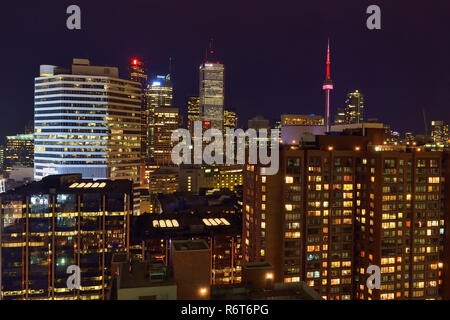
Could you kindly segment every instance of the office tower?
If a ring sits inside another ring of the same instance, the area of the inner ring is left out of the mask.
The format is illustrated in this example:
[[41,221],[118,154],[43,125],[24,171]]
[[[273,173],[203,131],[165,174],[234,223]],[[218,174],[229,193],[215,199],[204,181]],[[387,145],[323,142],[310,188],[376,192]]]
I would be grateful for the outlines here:
[[155,170],[154,172],[150,173],[149,182],[149,194],[171,194],[176,192],[179,188],[179,168],[175,167],[162,167]]
[[128,69],[129,71],[130,80],[141,84],[141,157],[143,162],[146,159],[147,155],[148,141],[147,137],[148,117],[147,115],[148,111],[148,101],[145,91],[148,85],[148,81],[147,68],[146,63],[136,58],[131,59]]
[[212,46],[212,40],[211,38],[209,49],[206,57],[206,61],[200,65],[200,81],[199,86],[200,90],[200,106],[202,121],[206,121],[211,122],[211,128],[219,129],[221,131],[223,130],[224,112],[224,65],[217,60],[215,56],[215,52]]
[[346,123],[345,116],[345,109],[341,108],[337,108],[337,110],[336,114],[334,118],[334,125],[344,124]]
[[171,107],[173,103],[173,85],[171,79],[171,74],[167,74],[166,76],[158,75],[154,78],[150,80],[149,87],[148,95],[150,107],[151,106],[155,108],[160,107]]
[[348,124],[362,123],[364,120],[364,97],[357,89],[353,92],[347,94],[345,104],[345,122]]
[[155,109],[161,107],[172,107],[173,101],[173,85],[171,81],[171,75],[170,73],[165,76],[158,75],[154,78],[150,80],[150,82],[145,92],[145,94],[148,100],[148,116],[147,114],[148,123],[147,134],[149,142],[147,150],[148,158],[154,161],[155,154],[154,153],[156,140],[159,139],[155,137]]
[[40,76],[35,79],[35,179],[39,180],[48,175],[54,174],[81,173],[84,178],[103,179],[129,179],[138,180],[141,160],[141,83],[120,79],[117,67],[91,66],[88,59],[74,59],[71,67],[64,68],[41,64]]
[[224,130],[229,129],[235,130],[237,127],[237,122],[238,120],[236,112],[232,110],[224,110]]
[[432,121],[431,124],[431,133],[434,144],[439,145],[448,146],[450,137],[449,134],[449,128],[448,124],[443,121]]
[[179,172],[179,187],[181,192],[187,192],[198,195],[201,190],[210,193],[210,192],[225,189],[236,192],[243,183],[243,165],[237,164],[228,165],[224,164],[222,165],[216,165],[212,166],[208,165],[181,165]]
[[[227,134],[227,130],[232,130],[233,133],[230,135],[233,139],[234,137],[234,130],[236,130],[237,126],[237,122],[238,120],[236,112],[232,110],[224,110],[224,121],[223,125],[224,137],[224,151],[226,147],[225,144],[229,136],[229,134]],[[235,156],[236,158],[236,153]]]
[[134,58],[130,60],[129,69],[130,80],[137,82],[141,84],[142,89],[146,89],[148,82],[147,67],[145,63],[141,60]]
[[179,109],[174,107],[159,107],[155,108],[153,120],[154,124],[154,135],[153,139],[154,155],[154,162],[158,165],[172,165],[171,155],[172,147],[178,143],[172,142],[171,137],[172,133],[179,128]]
[[323,84],[322,89],[325,90],[325,102],[324,123],[326,132],[328,132],[330,128],[330,91],[333,90],[333,83],[331,79],[330,70],[330,44],[328,39],[327,58],[326,64],[327,64],[326,78]]
[[200,98],[198,97],[189,97],[188,100],[187,108],[188,114],[188,120],[187,127],[191,135],[192,136],[194,132],[194,122],[197,121],[201,121],[200,102]]
[[4,152],[4,162],[5,170],[9,172],[11,171],[13,167],[33,167],[34,159],[34,134],[19,134],[14,136],[7,136],[7,141],[6,148]]
[[208,166],[204,167],[204,173],[202,187],[203,189],[218,190],[227,189],[231,191],[235,191],[239,189],[239,187],[243,185],[243,165],[237,164],[231,165],[222,165]]
[[[274,281],[287,282],[304,281],[326,299],[439,299],[441,294],[444,221],[443,200],[445,196],[442,183],[442,153],[424,151],[420,148],[410,150],[402,146],[384,145],[384,128],[362,128],[358,136],[355,131],[331,136],[318,136],[315,147],[302,148],[297,146],[284,145],[280,151],[280,171],[275,175],[264,175],[258,165],[246,165],[244,169],[243,218],[243,261],[267,261],[274,265]],[[367,268],[371,263],[381,267],[381,289],[371,291],[365,285],[368,277]]]
[[[128,248],[128,234],[131,209],[132,185],[131,181],[104,181],[82,180],[80,174],[73,175],[53,175],[4,193],[0,195],[1,216],[0,257],[1,299],[103,299],[109,283],[111,258],[114,253],[126,253]],[[68,275],[67,270],[70,265],[80,266],[81,275],[81,288],[70,290],[67,286]]]
[[259,115],[256,116],[248,120],[248,125],[247,125],[249,129],[253,129],[257,130],[262,129],[269,129],[270,127],[270,121]]

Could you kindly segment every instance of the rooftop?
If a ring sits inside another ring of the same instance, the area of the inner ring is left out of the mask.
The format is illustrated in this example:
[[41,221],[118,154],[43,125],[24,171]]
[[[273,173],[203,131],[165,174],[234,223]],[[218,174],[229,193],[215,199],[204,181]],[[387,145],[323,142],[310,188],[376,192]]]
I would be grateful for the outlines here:
[[175,251],[190,251],[205,250],[209,250],[209,247],[204,240],[181,240],[177,241],[172,242],[174,250]]

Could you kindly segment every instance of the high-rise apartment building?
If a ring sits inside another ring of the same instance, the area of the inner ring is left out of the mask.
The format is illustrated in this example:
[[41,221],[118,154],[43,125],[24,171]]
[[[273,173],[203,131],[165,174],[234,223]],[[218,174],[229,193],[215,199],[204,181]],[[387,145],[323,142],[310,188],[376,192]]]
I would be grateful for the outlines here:
[[54,174],[81,173],[84,178],[103,179],[138,179],[141,160],[141,83],[120,79],[117,67],[91,66],[88,59],[74,59],[71,67],[64,68],[41,64],[40,75],[35,81],[35,179],[39,180],[48,175]]
[[436,145],[448,146],[450,145],[450,141],[449,128],[448,124],[443,121],[432,121],[431,124],[431,133],[433,141]]
[[215,57],[215,52],[212,46],[212,39],[211,41],[207,56],[206,62],[202,63],[200,67],[200,80],[199,84],[201,116],[203,121],[211,122],[211,128],[219,129],[221,131],[223,130],[224,114],[224,65],[219,62]]
[[[361,173],[361,192],[363,196],[360,207],[356,207],[356,225],[355,276],[361,280],[356,287],[355,298],[364,299],[384,300],[391,299],[438,299],[442,297],[443,277],[444,231],[444,203],[442,153],[418,151],[419,148],[411,152],[387,151],[374,152],[361,159],[360,167]],[[381,269],[381,290],[371,290],[365,286],[366,272],[369,265],[378,265]]]
[[[82,180],[80,174],[74,175],[53,175],[6,192],[0,195],[0,300],[15,299],[60,299],[69,300],[80,299],[84,300],[104,299],[111,276],[110,268],[111,258],[114,253],[127,253],[129,240],[129,220],[132,213],[131,199],[132,195],[132,181],[104,181]],[[81,268],[80,288],[68,289],[67,281],[73,270],[68,273],[68,267],[73,265]]]
[[34,134],[19,134],[14,136],[7,136],[7,141],[6,148],[4,151],[4,169],[7,171],[11,171],[14,166],[25,167],[33,167],[34,159]]
[[357,89],[353,92],[347,94],[345,104],[345,122],[348,124],[362,123],[364,120],[364,97]]
[[[274,280],[282,282],[293,282],[304,281],[326,299],[438,299],[442,297],[443,278],[444,204],[445,193],[443,189],[442,153],[425,151],[421,148],[407,149],[403,146],[384,145],[384,129],[366,128],[364,136],[317,136],[315,148],[284,145],[280,151],[280,171],[275,175],[267,175],[260,171],[260,166],[246,165],[244,172],[243,211],[243,256],[245,261],[269,261],[274,267]],[[381,288],[372,290],[366,288],[367,268],[372,264],[381,267]]]

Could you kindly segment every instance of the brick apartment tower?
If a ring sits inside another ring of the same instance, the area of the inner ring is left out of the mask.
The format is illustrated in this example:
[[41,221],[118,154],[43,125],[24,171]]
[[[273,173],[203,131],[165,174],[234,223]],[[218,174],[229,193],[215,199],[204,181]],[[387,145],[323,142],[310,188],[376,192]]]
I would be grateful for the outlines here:
[[[447,274],[442,272],[447,263],[443,264],[444,250],[444,201],[450,202],[444,191],[444,179],[443,162],[446,166],[447,177],[450,170],[448,155],[441,152],[427,152],[418,148],[401,150],[383,145],[384,136],[379,129],[366,129],[365,136],[317,136],[315,148],[302,149],[298,146],[282,146],[280,150],[280,169],[277,175],[269,176],[260,173],[260,166],[246,165],[244,173],[243,231],[243,257],[246,262],[266,261],[274,265],[274,282],[291,282],[304,281],[326,299],[440,299],[449,293],[448,283],[443,281]],[[370,263],[381,267],[381,289],[370,291],[365,285],[368,276],[365,272]]]

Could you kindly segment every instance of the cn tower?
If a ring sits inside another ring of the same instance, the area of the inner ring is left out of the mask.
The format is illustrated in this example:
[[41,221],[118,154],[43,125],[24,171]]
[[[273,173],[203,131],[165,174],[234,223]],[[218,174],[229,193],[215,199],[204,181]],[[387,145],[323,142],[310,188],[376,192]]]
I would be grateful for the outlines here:
[[325,90],[325,106],[324,123],[326,131],[327,132],[329,132],[330,128],[330,92],[333,88],[333,84],[330,75],[330,42],[328,38],[327,59],[326,63],[327,65],[326,78],[323,85],[322,89]]

